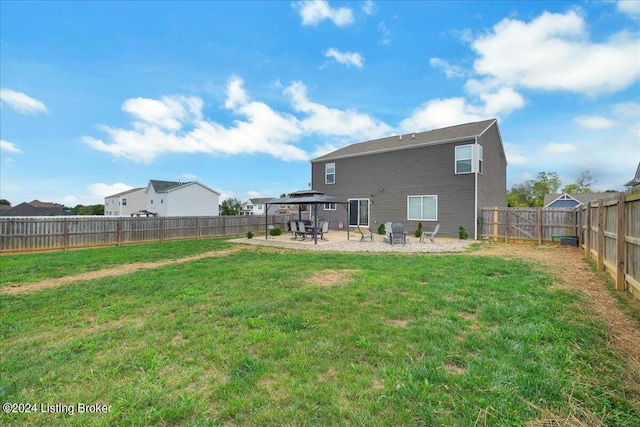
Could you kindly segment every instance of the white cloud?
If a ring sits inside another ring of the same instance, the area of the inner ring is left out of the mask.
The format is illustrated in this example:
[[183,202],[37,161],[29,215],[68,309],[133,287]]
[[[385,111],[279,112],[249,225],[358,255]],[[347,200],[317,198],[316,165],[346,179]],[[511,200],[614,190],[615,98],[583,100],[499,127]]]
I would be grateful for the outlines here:
[[496,116],[502,114],[507,114],[517,109],[522,108],[525,104],[524,98],[518,93],[511,88],[504,87],[493,93],[485,93],[479,94],[479,98],[484,102],[483,115],[488,116]]
[[542,149],[546,152],[556,154],[560,154],[575,151],[578,149],[573,144],[567,143],[549,143]]
[[528,163],[528,158],[523,155],[519,146],[515,144],[505,142],[503,144],[508,164],[511,165],[520,165]]
[[589,41],[585,21],[575,10],[562,14],[545,12],[530,22],[525,22],[514,19],[505,19],[493,26],[491,32],[478,38],[472,43],[472,47],[479,56],[474,63],[475,69],[479,74],[497,79],[504,85],[512,87],[523,87],[548,90],[560,90],[587,94],[592,96],[624,89],[640,78],[640,64],[638,60],[638,51],[640,44],[638,33],[619,32],[603,43],[593,43]]
[[302,25],[317,25],[323,20],[328,19],[332,21],[335,25],[340,27],[345,26],[354,22],[354,19],[352,10],[348,8],[344,8],[335,9],[331,8],[326,0],[313,0],[309,1],[301,1],[294,4],[293,6],[297,8],[302,19]]
[[134,161],[149,163],[160,155],[168,153],[202,153],[216,155],[226,155],[264,153],[286,161],[308,160],[309,154],[294,144],[303,136],[310,137],[319,135],[325,138],[325,143],[338,143],[340,139],[350,141],[377,138],[393,132],[391,127],[369,115],[350,109],[342,110],[315,103],[308,99],[305,85],[296,81],[283,90],[295,111],[302,114],[301,119],[291,114],[276,111],[263,102],[252,100],[244,88],[242,79],[234,75],[228,82],[224,107],[239,118],[230,127],[202,117],[203,101],[199,98],[179,96],[165,97],[159,100],[137,98],[123,102],[123,110],[133,115],[132,127],[128,129],[101,125],[108,138],[102,139],[86,135],[81,140],[93,149]]
[[445,74],[447,78],[463,77],[465,73],[461,66],[453,65],[449,63],[449,62],[440,58],[434,57],[429,60],[429,62],[432,67],[441,69]]
[[0,140],[0,150],[12,153],[20,153],[22,152],[15,144],[5,140]]
[[362,8],[363,12],[368,15],[372,15],[376,10],[376,6],[373,0],[366,0],[363,5]]
[[3,105],[5,103],[12,107],[17,112],[23,114],[29,114],[48,113],[48,110],[44,103],[21,92],[17,92],[9,89],[0,88],[0,101]]
[[482,115],[481,108],[476,107],[468,103],[466,99],[459,97],[460,98],[435,99],[425,103],[414,110],[411,116],[399,123],[401,132],[418,132],[465,123],[483,120],[488,118]]
[[130,190],[136,187],[134,187],[123,183],[108,184],[102,183],[96,183],[86,186],[89,191],[89,198],[94,199],[102,200],[101,204],[104,203],[104,198],[111,195],[116,194]]
[[381,36],[379,43],[383,45],[390,45],[393,37],[393,33],[392,30],[387,27],[384,21],[381,21],[378,25],[377,29]]
[[635,118],[636,120],[640,120],[640,103],[632,102],[627,102],[625,103],[620,103],[613,106],[613,110],[616,115],[623,117]]
[[194,97],[187,97],[179,96],[169,97],[165,96],[160,100],[141,98],[128,99],[122,106],[122,110],[143,121],[145,125],[154,125],[167,130],[179,130],[182,126],[182,121],[194,118],[199,118],[202,107],[202,100]]
[[640,1],[634,0],[622,0],[617,2],[617,10],[622,13],[626,14],[633,18],[637,19],[640,18]]
[[342,52],[335,48],[329,48],[325,53],[325,57],[332,58],[338,62],[345,65],[349,67],[353,65],[359,68],[363,68],[364,59],[360,53],[355,52]]
[[181,173],[180,179],[183,181],[195,181],[197,180],[197,176],[191,173],[183,173],[182,175]]
[[598,130],[599,129],[608,129],[614,126],[614,122],[607,118],[599,116],[578,116],[573,119],[577,124],[585,128],[590,129]]
[[344,110],[334,109],[311,101],[307,98],[305,85],[300,82],[295,82],[285,89],[285,94],[289,95],[295,110],[307,114],[306,118],[300,121],[301,128],[306,132],[332,136],[347,136],[352,140],[376,138],[391,133],[391,127],[367,114],[360,113],[355,110]]
[[[225,127],[213,121],[202,119],[202,100],[194,97],[163,97],[161,101],[132,104],[139,107],[143,104],[155,106],[149,112],[143,113],[140,108],[126,109],[143,122],[133,122],[133,129],[126,129],[103,126],[100,128],[109,135],[112,142],[105,142],[90,136],[83,136],[82,141],[97,150],[107,152],[113,155],[136,161],[149,163],[162,153],[203,153],[223,155],[246,153],[265,153],[284,160],[306,160],[307,156],[304,151],[290,144],[300,136],[301,132],[294,117],[276,112],[264,103],[251,101],[242,86],[243,82],[237,77],[232,77],[228,83],[225,107],[237,115],[244,116],[245,120],[236,120],[233,127]],[[128,99],[124,105],[131,105]]]

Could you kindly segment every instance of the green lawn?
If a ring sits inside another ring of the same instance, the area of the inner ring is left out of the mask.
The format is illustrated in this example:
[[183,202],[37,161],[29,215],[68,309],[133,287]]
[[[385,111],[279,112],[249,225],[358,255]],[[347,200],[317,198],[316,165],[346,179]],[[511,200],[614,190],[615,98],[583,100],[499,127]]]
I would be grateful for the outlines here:
[[[602,425],[637,426],[640,418],[639,373],[630,371],[608,346],[604,326],[587,312],[578,294],[552,289],[553,277],[525,262],[462,254],[441,256],[274,251],[254,247],[232,254],[19,295],[0,295],[0,402],[35,404],[36,413],[0,414],[0,425],[343,425],[514,426],[568,418],[602,421]],[[57,253],[0,257],[1,284],[24,283],[133,262],[175,258],[231,246],[227,241],[217,239]],[[77,403],[110,405],[107,414],[79,413]]]

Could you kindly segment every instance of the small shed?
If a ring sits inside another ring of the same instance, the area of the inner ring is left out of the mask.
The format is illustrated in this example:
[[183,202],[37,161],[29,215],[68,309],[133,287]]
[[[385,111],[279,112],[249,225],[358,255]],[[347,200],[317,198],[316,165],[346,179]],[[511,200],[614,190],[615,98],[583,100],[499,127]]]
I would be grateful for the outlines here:
[[[314,222],[314,244],[317,244],[318,212],[318,205],[322,204],[331,203],[339,204],[345,207],[347,223],[348,225],[348,202],[339,199],[321,192],[313,190],[301,190],[289,194],[284,198],[271,199],[265,203],[265,212],[268,212],[269,205],[278,204],[299,205],[299,216],[301,220],[301,211],[300,207],[303,205],[309,205],[313,213]],[[268,216],[265,214],[265,239],[268,238]]]

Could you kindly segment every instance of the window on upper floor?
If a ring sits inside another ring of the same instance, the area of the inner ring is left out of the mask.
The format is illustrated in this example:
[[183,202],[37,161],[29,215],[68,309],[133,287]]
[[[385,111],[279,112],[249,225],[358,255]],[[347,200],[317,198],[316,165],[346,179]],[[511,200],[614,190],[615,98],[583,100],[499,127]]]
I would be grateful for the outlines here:
[[335,182],[335,163],[329,163],[325,165],[325,184],[334,184]]
[[483,147],[477,144],[468,144],[468,145],[455,146],[455,174],[476,173],[483,173]]
[[407,213],[408,211],[407,220],[413,220],[436,221],[438,217],[437,212],[437,195],[416,195],[416,196],[407,196]]
[[122,200],[122,205],[125,206],[127,205],[127,200],[128,199],[124,198]]

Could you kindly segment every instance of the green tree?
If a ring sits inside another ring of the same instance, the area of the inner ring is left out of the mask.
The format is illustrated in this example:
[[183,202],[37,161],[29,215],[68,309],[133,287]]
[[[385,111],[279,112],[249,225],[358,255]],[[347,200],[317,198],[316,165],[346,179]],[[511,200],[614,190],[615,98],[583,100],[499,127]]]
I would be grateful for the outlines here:
[[532,188],[533,196],[533,202],[532,206],[537,207],[542,207],[544,204],[544,198],[545,194],[552,194],[557,193],[560,187],[561,183],[557,173],[548,171],[546,172],[539,172],[533,182]]
[[232,198],[228,198],[222,202],[221,206],[221,210],[220,215],[228,215],[232,216],[235,215],[239,215],[242,207],[241,203],[238,199]]
[[507,194],[507,203],[509,207],[528,207],[533,205],[533,201],[532,180],[529,180],[522,183],[514,184],[511,190]]
[[537,174],[536,179],[530,180],[514,185],[511,190],[507,192],[507,198],[508,206],[513,207],[542,207],[544,203],[544,198],[545,194],[552,194],[557,192],[560,187],[561,183],[557,173],[549,171],[544,171]]
[[8,200],[4,199],[0,199],[0,205],[4,205],[11,206],[11,204]]
[[591,185],[595,182],[592,177],[589,170],[587,170],[580,173],[576,179],[574,183],[566,185],[562,190],[562,192],[567,193],[592,193]]

